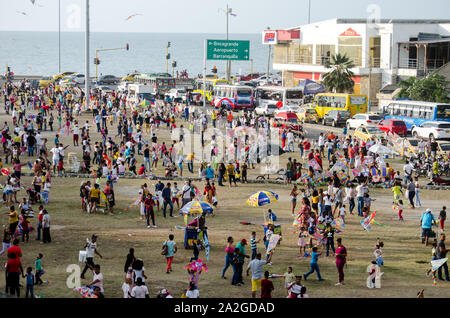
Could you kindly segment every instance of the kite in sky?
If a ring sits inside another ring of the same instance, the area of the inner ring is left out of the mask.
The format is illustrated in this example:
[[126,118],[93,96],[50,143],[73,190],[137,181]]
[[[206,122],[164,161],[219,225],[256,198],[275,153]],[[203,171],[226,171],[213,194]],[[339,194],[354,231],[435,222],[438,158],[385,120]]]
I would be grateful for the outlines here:
[[136,13],[138,14],[133,14],[129,16],[124,20],[127,21],[136,16],[142,15],[144,14],[142,14]]
[[27,13],[26,12],[16,11],[18,13],[23,15],[27,15]]

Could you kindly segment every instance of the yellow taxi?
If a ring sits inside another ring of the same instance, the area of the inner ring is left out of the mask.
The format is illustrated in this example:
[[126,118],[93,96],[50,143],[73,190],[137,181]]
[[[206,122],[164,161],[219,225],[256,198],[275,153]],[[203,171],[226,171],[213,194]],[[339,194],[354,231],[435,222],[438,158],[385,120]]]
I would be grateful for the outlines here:
[[380,129],[376,126],[362,126],[355,129],[354,136],[363,140],[366,142],[370,139],[373,138],[374,140],[379,138],[383,138],[386,134]]
[[46,76],[42,77],[39,81],[39,87],[42,88],[48,87],[50,85],[54,83],[54,79],[52,77],[48,76]]
[[450,143],[449,141],[441,140],[436,142],[438,143],[437,151],[437,155],[441,155],[444,159],[444,160],[448,160],[450,153]]
[[138,73],[133,73],[131,74],[130,74],[126,76],[121,79],[122,82],[134,82],[136,76],[140,74]]
[[308,123],[318,123],[318,116],[316,110],[313,108],[305,107],[307,108],[301,108],[299,112],[297,112],[298,119],[303,122]]
[[60,74],[58,74],[53,76],[54,81],[58,81],[58,80],[71,75],[75,74],[75,72],[64,72]]

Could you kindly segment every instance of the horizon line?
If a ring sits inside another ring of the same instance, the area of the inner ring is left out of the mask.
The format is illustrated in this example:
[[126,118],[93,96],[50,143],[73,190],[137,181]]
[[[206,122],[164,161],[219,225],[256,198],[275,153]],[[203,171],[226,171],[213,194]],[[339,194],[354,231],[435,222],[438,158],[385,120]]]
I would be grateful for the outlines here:
[[[226,34],[224,33],[217,33],[213,32],[209,33],[205,32],[185,32],[181,31],[175,32],[162,32],[140,31],[90,31],[90,33],[153,33],[158,34],[156,33],[163,34],[181,34],[179,33],[186,34]],[[34,32],[32,33],[47,32],[58,33],[58,31],[50,30],[0,30],[0,32]],[[231,32],[228,34],[258,34],[260,33],[238,32]],[[85,31],[61,31],[61,33],[85,33]]]

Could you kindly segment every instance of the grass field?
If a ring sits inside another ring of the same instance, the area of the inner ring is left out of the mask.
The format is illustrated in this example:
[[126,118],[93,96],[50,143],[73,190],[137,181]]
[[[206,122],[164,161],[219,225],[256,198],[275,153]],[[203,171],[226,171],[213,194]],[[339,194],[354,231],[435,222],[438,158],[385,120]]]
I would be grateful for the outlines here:
[[[124,278],[123,267],[128,249],[134,246],[136,255],[144,260],[150,293],[156,294],[162,287],[168,288],[174,296],[179,296],[188,283],[188,276],[184,268],[192,254],[192,250],[185,250],[182,246],[184,231],[175,229],[175,225],[183,225],[183,217],[163,219],[161,211],[157,213],[157,229],[147,229],[144,221],[140,220],[137,208],[130,208],[127,212],[125,208],[135,200],[141,181],[122,179],[116,186],[117,212],[122,212],[115,216],[98,214],[89,216],[81,212],[78,194],[79,179],[55,178],[48,208],[52,219],[52,244],[44,245],[34,240],[34,232],[29,243],[22,243],[24,267],[31,265],[38,252],[44,253],[43,265],[47,272],[43,278],[51,284],[36,288],[36,295],[41,293],[46,297],[79,297],[66,286],[66,266],[78,263],[78,251],[83,248],[85,238],[95,233],[99,236],[98,249],[105,258],[96,260],[103,268],[105,297],[121,297],[121,286]],[[450,297],[450,284],[442,282],[436,288],[425,274],[432,251],[420,243],[418,221],[421,210],[405,209],[405,222],[401,223],[393,217],[388,190],[372,190],[372,195],[378,199],[374,204],[378,222],[392,227],[386,229],[375,225],[370,233],[363,231],[357,216],[347,216],[347,227],[340,236],[348,250],[348,264],[345,270],[346,277],[344,286],[336,287],[337,275],[333,257],[320,256],[319,263],[325,282],[317,282],[314,273],[305,284],[311,297],[414,297],[419,289],[424,288],[426,297]],[[220,273],[224,263],[224,249],[227,236],[233,236],[236,242],[243,238],[249,240],[251,231],[256,230],[258,238],[262,238],[263,208],[252,208],[245,205],[246,198],[257,189],[254,185],[240,185],[236,188],[221,188],[218,193],[219,205],[215,217],[208,217],[207,222],[211,246],[211,256],[208,265],[209,271],[201,275],[199,289],[202,297],[250,297],[250,278],[244,278],[246,284],[241,287],[231,286],[232,268],[227,271],[227,280],[220,279]],[[264,266],[272,273],[283,274],[288,266],[293,266],[295,274],[304,274],[309,268],[309,259],[298,258],[297,237],[293,232],[290,213],[289,190],[286,186],[258,186],[258,190],[269,188],[280,195],[280,200],[271,206],[278,216],[283,232],[283,240],[275,252],[272,266]],[[377,236],[385,242],[382,289],[370,290],[365,287],[366,267],[373,258],[373,249]],[[165,274],[165,259],[160,253],[162,244],[170,233],[174,234],[180,250],[175,256],[173,274]],[[444,191],[422,191],[422,204],[437,210],[442,204]],[[274,297],[281,297],[285,294],[282,278],[274,278]],[[240,225],[240,221],[252,222],[256,225]],[[7,216],[2,216],[3,223],[7,223]],[[205,260],[203,251],[199,256]],[[0,286],[5,286],[2,278]],[[86,282],[92,277],[89,273]]]
[[[85,239],[94,233],[98,235],[98,249],[104,257],[94,259],[103,269],[105,297],[123,297],[121,288],[124,278],[123,268],[129,248],[134,246],[136,256],[143,259],[148,279],[147,284],[152,297],[162,288],[167,288],[177,298],[187,286],[188,276],[184,268],[192,255],[192,251],[183,249],[184,231],[175,229],[175,225],[183,225],[183,217],[164,219],[161,211],[156,213],[157,229],[147,229],[144,221],[139,220],[139,213],[136,207],[125,209],[136,200],[139,187],[145,180],[121,179],[115,186],[117,216],[98,214],[89,216],[82,212],[79,194],[79,184],[84,179],[54,177],[52,181],[52,188],[48,210],[51,217],[53,243],[44,245],[34,240],[35,232],[31,236],[30,242],[20,244],[24,255],[22,259],[24,267],[32,266],[37,253],[44,253],[43,266],[47,272],[42,278],[51,284],[35,288],[35,294],[45,297],[81,297],[65,285],[69,274],[65,269],[71,264],[78,264],[78,251],[83,249]],[[311,275],[305,284],[311,297],[415,297],[418,290],[425,288],[425,297],[450,297],[450,283],[439,282],[437,287],[433,286],[430,278],[425,276],[431,256],[431,247],[426,248],[421,244],[419,234],[419,216],[427,207],[432,208],[436,217],[440,208],[448,202],[449,191],[435,190],[423,190],[420,195],[424,208],[414,210],[406,208],[404,214],[406,222],[400,223],[393,214],[390,190],[372,189],[371,196],[377,199],[372,206],[377,212],[377,221],[391,228],[374,226],[369,234],[362,230],[359,217],[347,215],[345,232],[335,237],[342,237],[348,252],[348,263],[345,269],[345,286],[335,287],[337,272],[333,257],[320,256],[319,263],[324,282],[317,282],[315,274]],[[272,266],[265,266],[271,273],[283,274],[288,266],[293,266],[295,274],[303,274],[309,270],[309,259],[298,258],[297,236],[293,231],[289,197],[290,187],[285,185],[241,184],[236,188],[220,187],[217,196],[219,203],[215,217],[208,217],[207,222],[211,251],[208,273],[201,274],[199,288],[201,297],[251,297],[250,279],[245,276],[246,263],[244,267],[244,287],[231,287],[232,267],[228,269],[226,281],[219,277],[226,257],[224,251],[227,236],[233,236],[236,242],[245,237],[249,241],[251,231],[256,230],[258,239],[263,237],[263,213],[267,208],[252,208],[244,205],[248,196],[258,190],[272,190],[280,195],[280,200],[270,206],[276,213],[282,226],[283,240],[275,252]],[[385,242],[384,253],[385,263],[381,289],[373,290],[366,289],[367,266],[373,259],[373,251],[377,236]],[[170,233],[174,234],[179,250],[174,259],[173,274],[165,274],[165,260],[161,253],[161,246]],[[282,297],[286,295],[281,278],[274,278],[274,297]],[[49,138],[49,150],[53,144],[53,134],[44,131],[43,136]],[[3,212],[0,218],[1,224],[7,224],[8,218]],[[65,151],[80,154],[80,149],[71,147]],[[23,176],[23,185],[31,184],[31,178]],[[82,283],[89,283],[92,276],[89,272]],[[63,136],[64,145],[71,144],[69,137]],[[10,120],[9,116],[0,115],[0,121]],[[169,134],[164,131],[163,140],[169,141]],[[241,221],[251,222],[256,225],[240,225]],[[4,275],[0,279],[0,288],[4,288]],[[284,154],[281,161],[283,165],[289,155]],[[84,115],[80,123],[92,117]],[[90,138],[95,141],[98,137],[95,132]],[[152,190],[155,181],[147,182]],[[262,241],[259,245],[259,251],[263,251]],[[156,174],[163,174],[161,167]],[[255,175],[257,171],[251,171],[250,176]],[[4,183],[5,177],[1,177],[0,183]],[[25,194],[21,190],[18,199]],[[0,260],[7,261],[4,254]],[[33,219],[32,223],[35,227],[37,221]],[[203,251],[199,257],[205,259]],[[203,184],[196,183],[203,189]],[[105,185],[104,178],[100,184]]]

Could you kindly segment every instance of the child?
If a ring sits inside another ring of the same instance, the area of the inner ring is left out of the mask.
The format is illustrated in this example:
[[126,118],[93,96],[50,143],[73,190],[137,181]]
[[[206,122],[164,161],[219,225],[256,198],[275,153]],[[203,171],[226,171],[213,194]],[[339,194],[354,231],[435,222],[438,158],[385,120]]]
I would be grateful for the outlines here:
[[322,281],[323,280],[320,274],[320,272],[318,264],[318,258],[321,254],[321,252],[319,253],[316,251],[318,250],[317,247],[313,247],[312,250],[310,266],[310,271],[308,272],[303,275],[304,279],[307,280],[307,277],[315,271],[316,272],[318,277],[318,281]]
[[[364,196],[364,207],[365,207],[367,211],[366,211],[368,215],[370,213],[371,202],[376,200],[377,199],[370,198],[369,194],[367,193],[365,193]],[[365,216],[363,217],[367,217],[367,215]]]
[[190,260],[191,263],[194,260],[198,260],[200,245],[199,240],[193,240],[193,255],[194,255]]
[[327,224],[325,232],[326,242],[326,255],[328,258],[330,247],[331,249],[334,257],[335,252],[334,239],[334,234],[335,232],[331,224]]
[[291,266],[289,266],[286,273],[284,273],[285,281],[285,287],[287,291],[288,296],[289,294],[289,286],[293,283],[295,282],[295,276],[293,272],[293,270]]
[[344,205],[343,204],[339,211],[339,214],[343,221],[345,224],[345,222],[346,206]]
[[397,205],[398,213],[399,217],[399,221],[404,221],[402,214],[403,212],[403,203],[402,199],[399,199],[396,205]]
[[300,247],[300,255],[303,256],[307,254],[306,252],[306,248],[307,242],[306,244],[306,239],[308,236],[306,229],[303,226],[299,234],[298,246]]
[[34,274],[32,274],[32,267],[28,267],[26,276],[25,275],[22,277],[26,277],[26,294],[25,297],[28,298],[29,292],[32,299],[33,297],[34,299]]
[[303,277],[299,276],[294,277],[296,278],[295,282],[289,285],[288,288],[289,292],[289,296],[286,298],[298,298],[298,297],[301,293],[302,286],[303,287],[304,287],[301,283],[302,278]]
[[25,237],[27,242],[29,241],[29,230],[30,232],[29,225],[30,223],[27,216],[25,214],[23,209],[23,211],[21,224],[22,230],[22,242],[25,242]]
[[271,298],[271,293],[274,289],[274,287],[272,281],[268,279],[269,277],[269,273],[270,272],[266,271],[264,273],[264,279],[261,280],[261,298]]
[[384,245],[384,243],[382,242],[380,242],[376,244],[376,248],[375,249],[374,254],[376,258],[376,263],[378,266],[382,266],[384,265],[384,261],[382,256],[383,254],[382,250],[381,249]]
[[254,230],[251,234],[251,245],[252,255],[251,260],[255,259],[257,252],[257,243],[261,242],[259,241],[261,240],[256,240],[256,233]]
[[42,285],[43,281],[41,280],[41,276],[43,273],[42,265],[41,260],[43,256],[43,254],[39,253],[36,259],[35,264],[35,272],[36,270],[35,281],[36,285]]

